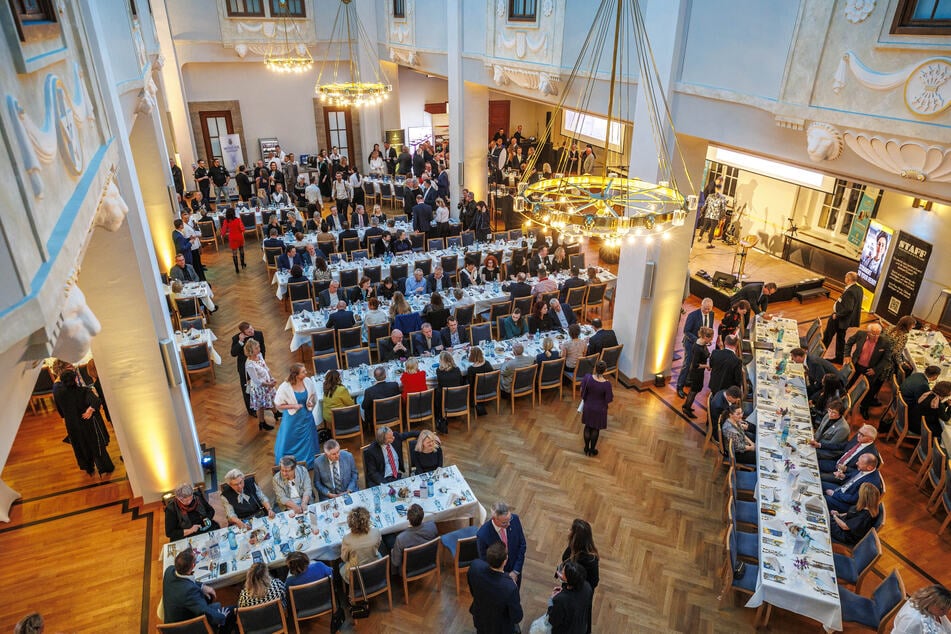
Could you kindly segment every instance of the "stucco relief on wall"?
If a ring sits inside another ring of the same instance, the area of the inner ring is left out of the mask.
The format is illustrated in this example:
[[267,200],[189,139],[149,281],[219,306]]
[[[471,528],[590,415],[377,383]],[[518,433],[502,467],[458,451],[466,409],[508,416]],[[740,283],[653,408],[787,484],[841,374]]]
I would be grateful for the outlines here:
[[411,46],[415,44],[415,22],[414,18],[415,8],[413,0],[404,0],[403,6],[404,8],[403,18],[398,18],[393,15],[393,3],[390,3],[390,8],[388,13],[389,25],[389,38],[390,42],[406,46]]
[[847,130],[843,134],[845,141],[849,148],[868,162],[888,172],[909,180],[937,182],[951,182],[951,148],[913,141],[892,138],[888,139],[875,135]]
[[846,18],[850,23],[857,24],[862,22],[874,11],[876,3],[875,0],[846,0],[844,13]]
[[74,273],[73,278],[68,282],[65,290],[66,298],[60,317],[58,334],[52,352],[52,356],[73,363],[78,363],[88,354],[93,337],[97,336],[101,330],[101,325],[98,319],[89,307],[84,294],[76,283]]
[[501,86],[513,84],[524,89],[536,91],[543,95],[558,95],[557,83],[560,77],[551,75],[545,72],[524,69],[497,64],[492,64],[493,80],[496,85]]
[[806,132],[807,142],[807,152],[811,160],[816,162],[836,160],[842,154],[843,146],[843,134],[829,124],[821,122],[813,122],[808,127]]
[[848,51],[843,55],[835,73],[833,81],[833,91],[838,94],[847,84],[850,75],[856,78],[860,84],[870,89],[881,91],[890,91],[904,84],[904,99],[907,110],[923,116],[934,116],[946,110],[951,104],[951,58],[943,57],[932,57],[914,63],[902,69],[891,72],[879,72],[868,67],[860,61],[854,52]]
[[391,61],[397,64],[414,67],[419,65],[419,59],[415,50],[394,47],[390,47],[389,52],[389,57]]
[[561,53],[561,33],[564,28],[564,0],[544,0],[539,3],[535,20],[530,22],[510,21],[508,17],[508,2],[500,0],[490,5],[487,17],[485,66],[492,73],[493,81],[499,87],[512,85],[547,96],[558,95],[559,72]]

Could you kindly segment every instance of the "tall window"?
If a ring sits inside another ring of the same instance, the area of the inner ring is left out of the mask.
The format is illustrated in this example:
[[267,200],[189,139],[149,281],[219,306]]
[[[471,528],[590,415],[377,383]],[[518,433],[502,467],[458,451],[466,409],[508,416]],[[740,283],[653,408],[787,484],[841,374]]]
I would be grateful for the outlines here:
[[271,16],[276,18],[286,15],[293,18],[302,18],[306,17],[305,2],[302,0],[277,0],[270,0],[270,8]]
[[[825,195],[819,219],[819,227],[847,237],[850,232],[863,196],[866,192],[866,186],[862,184],[836,179],[833,193]],[[881,196],[881,189],[877,194],[876,207]]]
[[897,34],[934,35],[951,35],[951,0],[899,0],[892,26],[891,32]]
[[340,155],[349,157],[349,149],[352,136],[352,130],[349,109],[332,109],[324,107],[324,112],[327,136],[328,151],[337,146]]
[[227,13],[229,17],[265,17],[263,0],[227,0]]
[[516,21],[536,21],[536,0],[509,0],[509,20]]
[[393,0],[393,18],[405,19],[405,0]]
[[214,157],[223,160],[222,143],[222,137],[233,132],[231,115],[230,111],[210,111],[199,113],[202,135],[205,148],[205,155],[209,168]]
[[10,0],[11,7],[20,40],[25,41],[32,39],[31,35],[35,34],[41,36],[47,31],[49,26],[55,26],[57,20],[56,13],[50,0]]

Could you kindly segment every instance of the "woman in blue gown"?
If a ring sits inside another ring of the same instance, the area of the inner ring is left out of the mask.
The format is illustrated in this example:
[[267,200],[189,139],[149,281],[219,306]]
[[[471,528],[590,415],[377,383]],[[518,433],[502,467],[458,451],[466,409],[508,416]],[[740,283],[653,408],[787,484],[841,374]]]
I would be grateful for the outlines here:
[[315,456],[318,451],[318,434],[313,414],[313,410],[317,402],[316,386],[307,376],[305,366],[299,362],[291,366],[288,378],[278,389],[274,401],[276,407],[284,413],[275,441],[274,451],[276,465],[284,455],[294,456],[296,460],[306,462],[308,468],[312,468]]

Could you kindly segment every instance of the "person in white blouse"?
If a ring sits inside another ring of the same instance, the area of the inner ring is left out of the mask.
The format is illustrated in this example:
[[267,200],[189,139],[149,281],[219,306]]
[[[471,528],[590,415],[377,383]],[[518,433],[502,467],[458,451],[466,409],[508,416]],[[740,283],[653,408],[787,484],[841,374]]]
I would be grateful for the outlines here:
[[385,162],[378,150],[374,150],[371,154],[369,161],[369,174],[378,177],[383,177],[386,172],[386,167]]
[[951,634],[951,591],[941,585],[936,584],[921,588],[911,595],[897,614],[893,623],[892,634]]
[[449,236],[449,229],[450,211],[445,202],[442,198],[436,198],[436,207],[434,211],[434,217],[437,229],[436,236]]
[[201,231],[189,220],[192,220],[188,212],[183,211],[181,215],[183,226],[182,230],[184,237],[188,240],[191,247],[192,264],[200,281],[206,281],[204,273],[205,268],[201,261]]

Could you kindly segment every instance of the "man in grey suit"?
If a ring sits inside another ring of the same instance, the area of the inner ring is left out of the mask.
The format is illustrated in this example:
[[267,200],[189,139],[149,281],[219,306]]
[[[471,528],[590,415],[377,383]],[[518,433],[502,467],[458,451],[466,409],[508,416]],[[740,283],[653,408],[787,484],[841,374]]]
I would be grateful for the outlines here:
[[826,406],[827,411],[818,426],[815,435],[815,441],[821,444],[826,443],[834,444],[845,443],[848,439],[850,431],[849,423],[845,420],[844,415],[846,408],[842,400],[838,399],[830,399]]
[[530,357],[524,354],[524,346],[520,343],[515,343],[512,348],[514,357],[503,364],[501,368],[500,379],[500,387],[504,398],[509,398],[509,394],[511,390],[514,374],[517,369],[523,368],[534,364],[534,360]]
[[397,574],[401,572],[402,559],[404,550],[430,541],[439,536],[435,523],[431,521],[423,523],[424,511],[420,505],[412,503],[407,512],[407,519],[411,526],[397,535],[390,553],[393,572]]
[[333,439],[328,439],[323,446],[323,454],[316,459],[314,467],[315,475],[314,483],[320,500],[331,499],[358,490],[358,473],[354,459],[351,453],[345,450],[341,450],[339,443]]

